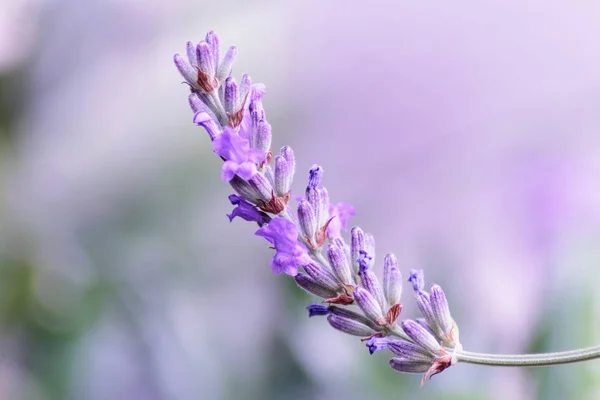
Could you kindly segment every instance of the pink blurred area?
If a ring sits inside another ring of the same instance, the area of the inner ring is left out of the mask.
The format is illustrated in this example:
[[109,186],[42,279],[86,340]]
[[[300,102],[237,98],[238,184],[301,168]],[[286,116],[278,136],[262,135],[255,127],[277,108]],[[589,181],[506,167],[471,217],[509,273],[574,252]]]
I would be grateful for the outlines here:
[[[28,94],[17,124],[14,145],[1,161],[0,190],[2,252],[13,256],[15,238],[27,232],[28,256],[38,266],[33,285],[36,300],[61,314],[69,314],[90,282],[103,281],[129,289],[118,298],[130,323],[111,306],[79,340],[72,389],[75,398],[224,399],[245,391],[247,398],[265,398],[259,385],[268,385],[278,355],[273,343],[281,339],[316,394],[288,391],[288,398],[374,398],[370,368],[387,366],[384,356],[371,361],[361,343],[333,331],[322,321],[306,319],[284,288],[284,278],[270,275],[268,246],[253,235],[254,225],[227,222],[229,188],[219,180],[219,163],[211,151],[207,135],[192,124],[185,85],[172,64],[172,55],[213,29],[220,34],[222,47],[235,44],[239,50],[234,75],[246,72],[267,85],[265,108],[274,130],[274,149],[288,143],[297,151],[298,171],[293,190],[302,191],[311,165],[321,163],[332,200],[350,202],[358,212],[351,222],[376,235],[379,261],[387,251],[396,253],[407,276],[409,268],[424,268],[427,281],[443,284],[468,351],[520,352],[526,350],[547,316],[563,311],[556,304],[577,304],[600,278],[597,266],[600,231],[600,7],[595,1],[457,1],[441,3],[408,2],[274,1],[81,2],[69,0],[26,3],[39,14],[39,22],[26,29],[35,37],[14,56],[15,26],[0,31],[0,73],[25,70]],[[458,395],[472,389],[489,399],[528,399],[537,389],[535,380],[524,371],[473,368],[459,365],[436,378],[420,393]],[[37,399],[46,398],[34,375],[22,361],[22,331],[6,330],[2,340],[10,356],[0,363],[0,398],[10,398],[20,383]],[[551,351],[589,345],[568,334]],[[409,291],[404,291],[405,317],[416,314]],[[596,294],[587,318],[600,318],[600,297]],[[405,387],[393,382],[381,398],[391,398]],[[600,385],[590,385],[590,396],[600,395]],[[585,337],[600,340],[597,326]],[[419,378],[402,380],[417,388]]]

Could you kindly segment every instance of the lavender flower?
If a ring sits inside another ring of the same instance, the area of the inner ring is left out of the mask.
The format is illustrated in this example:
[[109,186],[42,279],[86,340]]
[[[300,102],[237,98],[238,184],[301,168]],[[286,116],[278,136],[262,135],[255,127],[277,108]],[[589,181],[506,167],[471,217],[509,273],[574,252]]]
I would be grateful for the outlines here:
[[239,217],[247,221],[252,221],[256,222],[261,227],[271,221],[271,218],[265,213],[260,211],[253,205],[241,197],[233,194],[229,196],[230,203],[237,206],[235,207],[231,214],[227,214],[227,216],[231,222],[235,217]]
[[294,276],[298,274],[298,266],[307,264],[311,262],[306,249],[297,239],[297,230],[293,223],[286,219],[279,217],[274,219],[268,224],[256,231],[256,235],[264,237],[275,247],[276,253],[272,260],[271,265],[272,270],[277,274],[284,272],[289,275]]
[[224,132],[216,137],[213,142],[213,149],[217,155],[221,156],[225,161],[222,168],[222,180],[228,182],[236,175],[240,176],[243,180],[250,180],[257,173],[256,164],[264,160],[265,154],[259,150],[250,148],[249,141],[240,137],[233,129],[226,128]]
[[328,227],[327,234],[329,238],[336,238],[341,236],[341,231],[347,231],[347,223],[350,217],[355,215],[355,211],[353,207],[346,203],[339,203],[335,204],[329,203],[329,216],[331,217],[331,221]]
[[316,315],[321,316],[329,314],[329,310],[328,307],[320,304],[312,304],[308,306],[307,305],[308,314],[309,312],[309,317],[318,316]]
[[[296,164],[295,154],[289,146],[284,146],[274,158],[271,150],[273,133],[262,104],[265,88],[262,84],[253,84],[249,75],[243,75],[239,84],[231,75],[232,65],[237,53],[236,47],[230,47],[221,61],[218,36],[210,31],[204,40],[195,45],[189,41],[186,47],[186,58],[177,54],[174,58],[175,64],[192,91],[187,100],[194,114],[194,123],[205,128],[213,143],[213,150],[223,160],[222,179],[230,184],[236,194],[229,195],[229,200],[235,207],[228,217],[231,222],[236,217],[259,224],[256,235],[265,238],[276,249],[270,265],[274,273],[291,275],[299,287],[327,304],[312,304],[307,307],[309,316],[326,316],[329,324],[339,331],[368,339],[366,343],[371,353],[388,349],[397,357],[390,359],[390,367],[401,372],[424,372],[426,377],[441,372],[456,361],[446,350],[460,348],[456,324],[451,317],[445,294],[439,286],[433,285],[430,293],[425,291],[422,271],[411,271],[409,279],[413,287],[419,308],[425,319],[403,321],[400,328],[396,323],[401,311],[402,278],[396,257],[390,253],[383,260],[383,286],[373,270],[375,259],[375,240],[373,235],[364,233],[359,227],[352,228],[348,245],[341,234],[346,231],[348,219],[356,213],[348,203],[331,204],[329,193],[323,185],[323,168],[315,164],[310,170],[306,189],[295,210],[288,206]],[[345,306],[356,303],[360,312],[352,311]]]

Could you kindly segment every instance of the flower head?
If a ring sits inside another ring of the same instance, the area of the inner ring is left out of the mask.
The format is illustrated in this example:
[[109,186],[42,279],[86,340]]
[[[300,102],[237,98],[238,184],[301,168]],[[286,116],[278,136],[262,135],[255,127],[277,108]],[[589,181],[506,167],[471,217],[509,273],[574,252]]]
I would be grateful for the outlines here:
[[311,261],[306,248],[298,241],[297,237],[298,233],[295,225],[290,221],[281,217],[277,217],[269,223],[257,230],[255,234],[264,238],[274,245],[276,253],[271,262],[271,269],[277,274],[284,272],[289,275],[294,276],[298,275],[298,266],[304,265],[310,263]]
[[264,160],[265,154],[258,150],[251,148],[248,140],[241,137],[231,128],[225,128],[222,134],[218,135],[213,142],[213,150],[225,160],[222,169],[222,181],[229,182],[236,174],[245,180],[249,180],[256,174],[257,170],[256,165]]

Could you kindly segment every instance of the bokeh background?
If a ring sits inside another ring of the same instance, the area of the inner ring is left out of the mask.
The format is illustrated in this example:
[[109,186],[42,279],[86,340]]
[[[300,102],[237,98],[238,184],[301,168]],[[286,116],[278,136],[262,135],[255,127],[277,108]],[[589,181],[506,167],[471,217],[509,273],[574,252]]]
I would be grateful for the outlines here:
[[[600,362],[541,369],[507,369],[457,365],[419,389],[420,377],[396,374],[387,367],[388,354],[370,355],[357,339],[331,330],[324,319],[307,319],[304,306],[312,301],[285,277],[272,275],[268,266],[272,252],[245,221],[227,222],[229,188],[219,180],[220,161],[212,154],[206,133],[192,124],[186,98],[188,91],[172,64],[172,53],[184,52],[186,40],[198,41],[212,28],[220,34],[222,46],[237,44],[240,53],[233,74],[246,72],[267,85],[266,111],[274,130],[274,149],[288,143],[296,150],[299,166],[294,191],[302,191],[310,165],[320,163],[326,171],[325,183],[334,200],[353,203],[358,213],[351,221],[376,235],[379,254],[395,251],[404,269],[424,268],[428,279],[445,287],[466,350],[515,353],[564,350],[600,343],[600,5],[597,1],[509,0],[430,2],[372,0],[366,3],[335,0],[282,1],[0,0],[0,399],[62,400],[331,399],[600,399]],[[404,294],[405,317],[417,314],[409,290]]]

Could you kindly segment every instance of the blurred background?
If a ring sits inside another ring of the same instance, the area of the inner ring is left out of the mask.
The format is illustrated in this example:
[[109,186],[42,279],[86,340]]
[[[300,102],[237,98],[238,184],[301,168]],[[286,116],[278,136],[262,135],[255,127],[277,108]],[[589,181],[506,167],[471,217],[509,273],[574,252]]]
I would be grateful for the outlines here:
[[[600,399],[600,362],[540,369],[507,369],[457,365],[419,388],[420,376],[405,376],[388,369],[389,353],[370,356],[359,340],[331,330],[324,319],[306,319],[305,305],[313,301],[284,276],[273,276],[268,265],[273,252],[253,233],[257,226],[240,220],[227,222],[229,188],[219,180],[220,161],[213,155],[206,132],[192,124],[185,85],[172,64],[172,53],[185,51],[186,40],[200,41],[211,28],[220,34],[222,47],[237,44],[239,51],[233,74],[239,79],[244,71],[267,86],[266,111],[274,130],[274,150],[287,143],[295,149],[299,164],[294,191],[303,190],[310,165],[321,163],[332,200],[350,202],[358,212],[351,222],[376,235],[379,261],[385,252],[395,251],[406,275],[410,268],[424,268],[427,280],[444,286],[466,350],[513,353],[567,350],[600,343],[600,5],[597,1],[499,0],[431,3],[373,0],[366,3],[332,0],[274,1],[0,0],[0,399],[62,400],[331,399]],[[406,289],[403,316],[416,316],[413,298]]]

